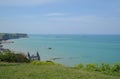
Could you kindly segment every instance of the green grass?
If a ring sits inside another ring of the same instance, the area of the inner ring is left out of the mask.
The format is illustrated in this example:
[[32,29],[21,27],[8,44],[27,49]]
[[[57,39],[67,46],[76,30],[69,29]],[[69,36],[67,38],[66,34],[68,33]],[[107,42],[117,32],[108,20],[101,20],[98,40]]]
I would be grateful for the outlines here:
[[80,69],[78,69],[67,67],[60,65],[52,64],[42,65],[36,64],[38,65],[34,64],[14,64],[4,63],[0,63],[0,79],[120,79],[120,76],[112,76],[103,74],[98,72],[92,71],[88,71]]
[[90,71],[94,71],[102,73],[108,75],[113,75],[120,76],[120,63],[111,64],[104,63],[100,64],[99,65],[97,64],[90,64],[82,65],[84,64],[79,64],[73,68],[84,70]]

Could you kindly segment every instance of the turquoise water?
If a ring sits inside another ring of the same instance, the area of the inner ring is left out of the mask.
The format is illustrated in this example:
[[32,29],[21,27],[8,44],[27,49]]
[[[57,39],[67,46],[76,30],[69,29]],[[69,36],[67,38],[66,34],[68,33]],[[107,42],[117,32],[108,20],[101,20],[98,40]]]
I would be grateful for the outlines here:
[[[41,60],[51,60],[58,63],[60,63],[64,65],[71,66],[81,63],[87,64],[88,63],[108,63],[113,63],[120,62],[120,35],[29,35],[29,38],[16,39],[12,40],[15,42],[10,44],[5,44],[4,47],[9,49],[14,50],[18,52],[24,52],[26,55],[28,51],[32,54],[36,54],[37,50],[38,51],[41,57]],[[61,59],[52,60],[54,58],[59,58]],[[51,50],[47,48],[52,48]]]

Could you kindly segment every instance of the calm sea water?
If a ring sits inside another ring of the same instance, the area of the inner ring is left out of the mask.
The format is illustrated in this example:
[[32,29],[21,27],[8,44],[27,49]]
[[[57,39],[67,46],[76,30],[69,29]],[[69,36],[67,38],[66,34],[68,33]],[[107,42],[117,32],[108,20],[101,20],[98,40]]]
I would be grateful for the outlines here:
[[[26,54],[29,50],[30,54],[36,54],[37,50],[38,51],[41,57],[41,60],[51,60],[58,63],[69,66],[73,66],[80,63],[86,64],[89,63],[113,63],[120,62],[120,35],[29,35],[29,38],[16,39],[12,40],[15,42],[10,44],[5,44],[4,47],[9,49],[14,50],[18,52],[22,52]],[[54,58],[59,58],[55,60],[52,60]],[[52,48],[51,50],[47,48]]]

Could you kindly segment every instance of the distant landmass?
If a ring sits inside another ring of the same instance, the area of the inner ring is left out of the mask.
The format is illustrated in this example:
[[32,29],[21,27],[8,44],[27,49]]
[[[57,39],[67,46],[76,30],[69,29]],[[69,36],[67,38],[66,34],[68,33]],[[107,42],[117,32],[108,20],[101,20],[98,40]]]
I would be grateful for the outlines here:
[[14,39],[23,38],[27,38],[29,36],[27,34],[19,33],[0,33],[0,41],[5,40]]

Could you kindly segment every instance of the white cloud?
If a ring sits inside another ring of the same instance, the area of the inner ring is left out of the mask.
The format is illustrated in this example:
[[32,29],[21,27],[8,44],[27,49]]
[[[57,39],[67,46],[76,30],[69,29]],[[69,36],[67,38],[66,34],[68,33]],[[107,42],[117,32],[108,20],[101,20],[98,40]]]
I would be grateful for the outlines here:
[[50,20],[57,21],[62,21],[66,22],[64,21],[73,22],[90,22],[88,23],[96,21],[97,19],[101,19],[95,16],[71,16],[69,17],[57,17],[49,18]]
[[51,3],[57,2],[59,0],[0,0],[0,5],[3,6],[24,6],[35,5],[39,5]]
[[44,15],[46,16],[64,16],[66,14],[62,13],[50,13],[48,14]]

